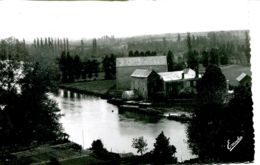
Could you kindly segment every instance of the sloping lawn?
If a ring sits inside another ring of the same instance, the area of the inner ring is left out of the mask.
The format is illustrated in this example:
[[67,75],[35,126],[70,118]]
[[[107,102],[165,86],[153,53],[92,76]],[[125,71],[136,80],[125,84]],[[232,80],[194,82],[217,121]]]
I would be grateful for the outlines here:
[[61,84],[60,86],[65,88],[78,90],[84,92],[94,93],[99,94],[106,94],[115,84],[116,83],[115,80],[95,80],[97,81],[93,81],[81,82],[71,83]]

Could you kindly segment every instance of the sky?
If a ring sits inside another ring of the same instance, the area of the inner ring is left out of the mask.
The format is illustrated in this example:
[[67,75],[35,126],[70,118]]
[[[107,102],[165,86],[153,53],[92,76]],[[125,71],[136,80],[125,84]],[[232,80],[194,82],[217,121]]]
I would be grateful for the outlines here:
[[113,35],[116,37],[124,37],[147,34],[175,33],[182,32],[212,31],[225,30],[240,30],[248,29],[248,0],[156,0],[144,0],[121,2],[79,1],[59,2],[12,0],[4,1],[0,2],[0,38],[5,38],[11,36],[16,37],[20,39],[24,38],[30,40],[36,37],[67,37],[71,39],[92,38],[96,38],[107,35]]

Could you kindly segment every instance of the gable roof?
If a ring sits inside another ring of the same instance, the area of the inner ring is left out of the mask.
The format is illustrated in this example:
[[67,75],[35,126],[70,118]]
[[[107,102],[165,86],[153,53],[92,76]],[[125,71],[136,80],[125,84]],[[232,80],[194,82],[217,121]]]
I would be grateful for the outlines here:
[[131,74],[131,78],[132,77],[147,78],[153,71],[152,70],[142,69],[137,69]]
[[182,74],[184,74],[184,79],[191,79],[196,78],[196,74],[195,71],[189,68],[187,68],[185,69],[180,71],[166,72],[162,72],[158,73],[163,80],[164,81],[166,82],[173,81],[181,80],[182,78]]
[[244,73],[242,73],[235,79],[239,82],[241,82],[244,78],[249,77],[250,77],[250,76],[243,72]]
[[133,66],[142,66],[159,65],[167,65],[167,60],[166,56],[148,56],[144,57],[127,57],[117,58],[116,61],[116,67],[120,67]]

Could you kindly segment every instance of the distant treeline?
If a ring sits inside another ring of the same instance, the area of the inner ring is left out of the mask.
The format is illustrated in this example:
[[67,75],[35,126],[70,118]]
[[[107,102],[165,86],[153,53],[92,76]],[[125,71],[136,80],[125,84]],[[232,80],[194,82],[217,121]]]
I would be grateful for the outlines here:
[[80,59],[79,55],[71,56],[69,51],[67,54],[64,50],[58,60],[58,61],[62,76],[61,80],[65,83],[68,82],[72,82],[80,80],[87,80],[97,79],[99,73],[102,69],[105,73],[105,79],[114,79],[115,77],[115,57],[112,53],[110,56],[105,56],[105,57],[102,62],[102,67],[100,70],[100,62],[96,59],[87,59],[83,61]]
[[[157,38],[156,40],[148,39],[144,39],[140,41],[134,41],[128,42],[128,50],[130,55],[130,51],[146,52],[147,51],[156,52],[159,54],[166,54],[166,51],[170,50],[176,55],[182,54],[184,57],[184,61],[188,60],[186,54],[189,50],[187,45],[188,41],[191,44],[192,50],[197,51],[200,57],[204,51],[210,52],[212,48],[220,50],[223,55],[227,56],[226,59],[222,59],[223,64],[224,63],[249,64],[250,58],[250,51],[249,36],[248,31],[244,31],[234,32],[230,32],[210,32],[203,35],[198,34],[194,33],[187,33],[185,37],[182,34],[182,38],[180,35],[174,39],[162,37],[161,39]],[[221,63],[220,59],[219,60]]]

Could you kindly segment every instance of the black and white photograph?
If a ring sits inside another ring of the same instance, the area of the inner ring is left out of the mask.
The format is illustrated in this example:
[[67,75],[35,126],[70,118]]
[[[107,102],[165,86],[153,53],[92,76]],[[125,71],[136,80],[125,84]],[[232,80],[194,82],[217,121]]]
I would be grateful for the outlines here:
[[256,119],[257,113],[257,94],[259,83],[256,82],[257,70],[257,37],[256,17],[260,1],[255,0],[109,0],[57,1],[19,0],[0,0],[0,165],[131,165],[148,164],[152,165],[177,164],[255,164],[257,158]]

